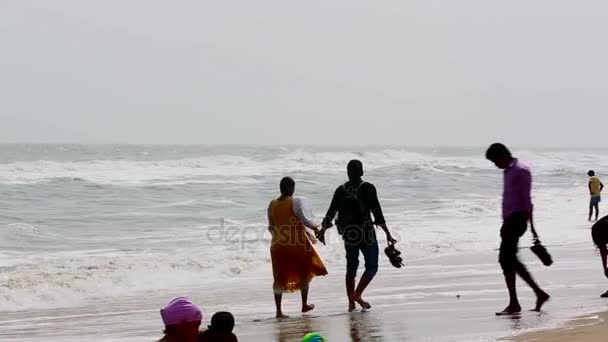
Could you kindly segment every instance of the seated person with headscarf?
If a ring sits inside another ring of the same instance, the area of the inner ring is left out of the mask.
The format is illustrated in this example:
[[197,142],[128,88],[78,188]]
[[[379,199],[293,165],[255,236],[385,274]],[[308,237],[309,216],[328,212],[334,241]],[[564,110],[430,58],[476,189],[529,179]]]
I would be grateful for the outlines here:
[[161,317],[165,326],[164,335],[165,336],[157,342],[196,342],[199,334],[199,329],[203,318],[201,310],[187,298],[182,297],[178,297],[169,302],[165,307],[160,310]]

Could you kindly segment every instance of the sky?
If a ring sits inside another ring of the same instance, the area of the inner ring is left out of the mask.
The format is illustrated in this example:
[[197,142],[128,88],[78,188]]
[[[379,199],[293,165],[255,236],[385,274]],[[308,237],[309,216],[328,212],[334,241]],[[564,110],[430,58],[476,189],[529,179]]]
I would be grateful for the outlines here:
[[129,143],[323,145],[478,146],[497,141],[519,146],[566,147],[608,147],[606,132],[608,125],[608,5],[605,1],[537,0],[494,1],[490,0],[306,0],[216,0],[103,0],[4,0],[0,2],[0,142],[77,143]]

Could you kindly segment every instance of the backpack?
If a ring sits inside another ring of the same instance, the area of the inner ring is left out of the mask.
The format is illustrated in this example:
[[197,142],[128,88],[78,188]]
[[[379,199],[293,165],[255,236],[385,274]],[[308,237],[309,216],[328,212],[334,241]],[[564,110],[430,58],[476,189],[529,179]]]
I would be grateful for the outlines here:
[[366,221],[370,219],[369,210],[363,202],[359,192],[360,188],[367,182],[363,182],[356,186],[345,183],[341,186],[344,192],[344,197],[338,216],[337,224],[339,233],[342,234],[346,228],[351,226],[362,227]]

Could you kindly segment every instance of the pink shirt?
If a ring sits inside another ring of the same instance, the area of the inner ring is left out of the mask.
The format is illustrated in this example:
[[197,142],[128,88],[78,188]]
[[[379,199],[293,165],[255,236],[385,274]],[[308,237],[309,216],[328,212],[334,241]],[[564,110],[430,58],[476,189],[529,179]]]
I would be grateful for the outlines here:
[[516,159],[514,159],[504,171],[504,186],[502,207],[503,215],[503,219],[505,219],[514,213],[521,212],[530,215],[533,209],[533,205],[531,199],[531,189],[532,179],[530,171],[528,167],[520,162]]

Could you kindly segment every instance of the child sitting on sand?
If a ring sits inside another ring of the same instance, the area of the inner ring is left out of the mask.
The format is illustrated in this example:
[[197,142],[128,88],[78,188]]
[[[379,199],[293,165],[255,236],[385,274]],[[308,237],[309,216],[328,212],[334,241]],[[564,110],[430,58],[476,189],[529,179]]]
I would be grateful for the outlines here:
[[235,324],[234,318],[232,314],[228,312],[219,312],[214,314],[211,320],[211,324],[206,331],[201,332],[198,337],[198,342],[238,342],[236,335],[232,332]]

